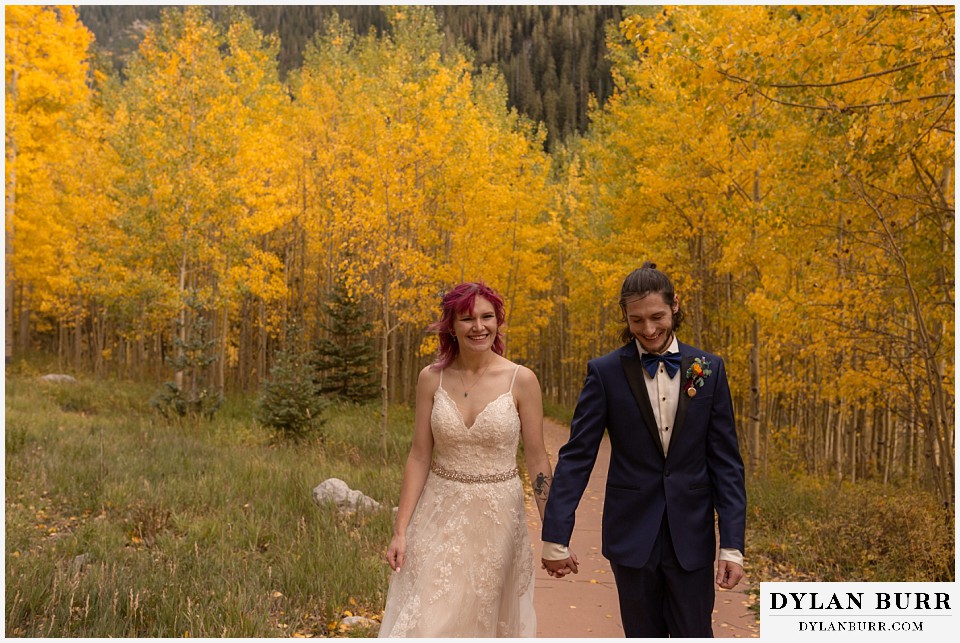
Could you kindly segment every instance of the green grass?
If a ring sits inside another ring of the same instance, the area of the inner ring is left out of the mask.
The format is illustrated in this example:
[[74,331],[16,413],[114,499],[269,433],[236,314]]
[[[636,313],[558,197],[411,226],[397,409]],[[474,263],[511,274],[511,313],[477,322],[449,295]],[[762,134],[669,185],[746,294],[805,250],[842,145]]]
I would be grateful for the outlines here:
[[[257,637],[321,634],[347,610],[355,614],[380,614],[389,570],[381,558],[392,532],[392,508],[400,491],[401,464],[409,445],[413,412],[403,408],[391,409],[390,462],[381,461],[378,409],[374,406],[331,406],[322,438],[296,445],[270,445],[270,433],[254,424],[251,400],[230,399],[211,423],[166,424],[148,405],[153,389],[125,383],[81,381],[74,385],[45,385],[30,376],[10,376],[6,383],[6,632],[7,636],[132,637],[218,636]],[[337,477],[384,504],[386,511],[345,517],[332,507],[320,507],[312,501],[312,488],[329,477]]]

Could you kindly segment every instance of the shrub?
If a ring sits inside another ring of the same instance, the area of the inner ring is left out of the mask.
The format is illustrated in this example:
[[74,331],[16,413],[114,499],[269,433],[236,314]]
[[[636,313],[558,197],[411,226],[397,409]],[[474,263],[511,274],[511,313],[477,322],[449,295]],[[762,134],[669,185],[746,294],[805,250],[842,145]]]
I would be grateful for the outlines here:
[[89,385],[77,382],[71,383],[56,383],[46,384],[45,388],[50,392],[52,397],[63,411],[91,415],[96,413],[97,409],[93,399],[93,391]]
[[150,404],[167,419],[171,419],[187,417],[201,417],[205,419],[211,419],[223,403],[223,397],[217,392],[212,393],[205,388],[200,390],[196,396],[188,396],[173,382],[165,382],[162,387],[151,400]]
[[298,333],[291,331],[285,348],[277,352],[274,365],[269,378],[262,384],[256,415],[259,422],[274,431],[275,439],[298,441],[316,432],[324,423],[321,414],[328,402],[319,394],[319,389],[313,377],[312,354],[298,350],[295,339]]
[[915,488],[901,488],[870,481],[839,484],[810,476],[773,474],[766,478],[752,480],[748,492],[747,546],[750,551],[748,558],[760,581],[813,580],[831,582],[950,582],[954,580],[954,510],[940,507],[931,494]]
[[185,301],[187,322],[177,319],[177,333],[174,339],[175,352],[167,361],[186,384],[182,386],[175,382],[165,382],[158,393],[151,399],[151,405],[168,419],[188,417],[210,419],[216,414],[223,402],[222,393],[214,388],[210,367],[217,359],[216,349],[217,339],[210,333],[213,325],[209,318],[209,313],[203,301],[196,291],[190,290],[185,295]]

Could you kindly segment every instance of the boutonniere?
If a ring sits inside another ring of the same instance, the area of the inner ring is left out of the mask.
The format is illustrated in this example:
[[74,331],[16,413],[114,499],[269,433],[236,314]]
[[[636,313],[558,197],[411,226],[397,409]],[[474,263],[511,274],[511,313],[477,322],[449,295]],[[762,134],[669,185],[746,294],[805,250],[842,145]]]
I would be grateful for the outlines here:
[[710,363],[708,360],[696,357],[687,370],[685,376],[686,380],[685,387],[686,392],[689,397],[693,398],[697,393],[696,389],[703,386],[707,377],[711,374]]

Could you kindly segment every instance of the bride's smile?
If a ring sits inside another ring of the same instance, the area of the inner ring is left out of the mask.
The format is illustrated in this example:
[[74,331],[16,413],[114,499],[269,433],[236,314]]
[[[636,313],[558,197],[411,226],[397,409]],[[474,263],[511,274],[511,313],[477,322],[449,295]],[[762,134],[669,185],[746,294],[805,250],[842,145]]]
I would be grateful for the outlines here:
[[472,310],[465,311],[454,320],[454,334],[462,349],[467,348],[477,352],[489,350],[492,346],[498,330],[497,318],[494,306],[490,301],[481,296],[477,296]]

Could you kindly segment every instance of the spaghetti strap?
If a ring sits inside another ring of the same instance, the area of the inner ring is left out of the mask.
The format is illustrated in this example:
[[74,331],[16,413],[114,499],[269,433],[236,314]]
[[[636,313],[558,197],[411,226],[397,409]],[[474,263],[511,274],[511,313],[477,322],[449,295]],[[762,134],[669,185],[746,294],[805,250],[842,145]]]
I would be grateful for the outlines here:
[[519,363],[516,367],[511,383],[510,388],[508,392],[512,392],[513,387],[517,374],[519,371],[520,366]]

